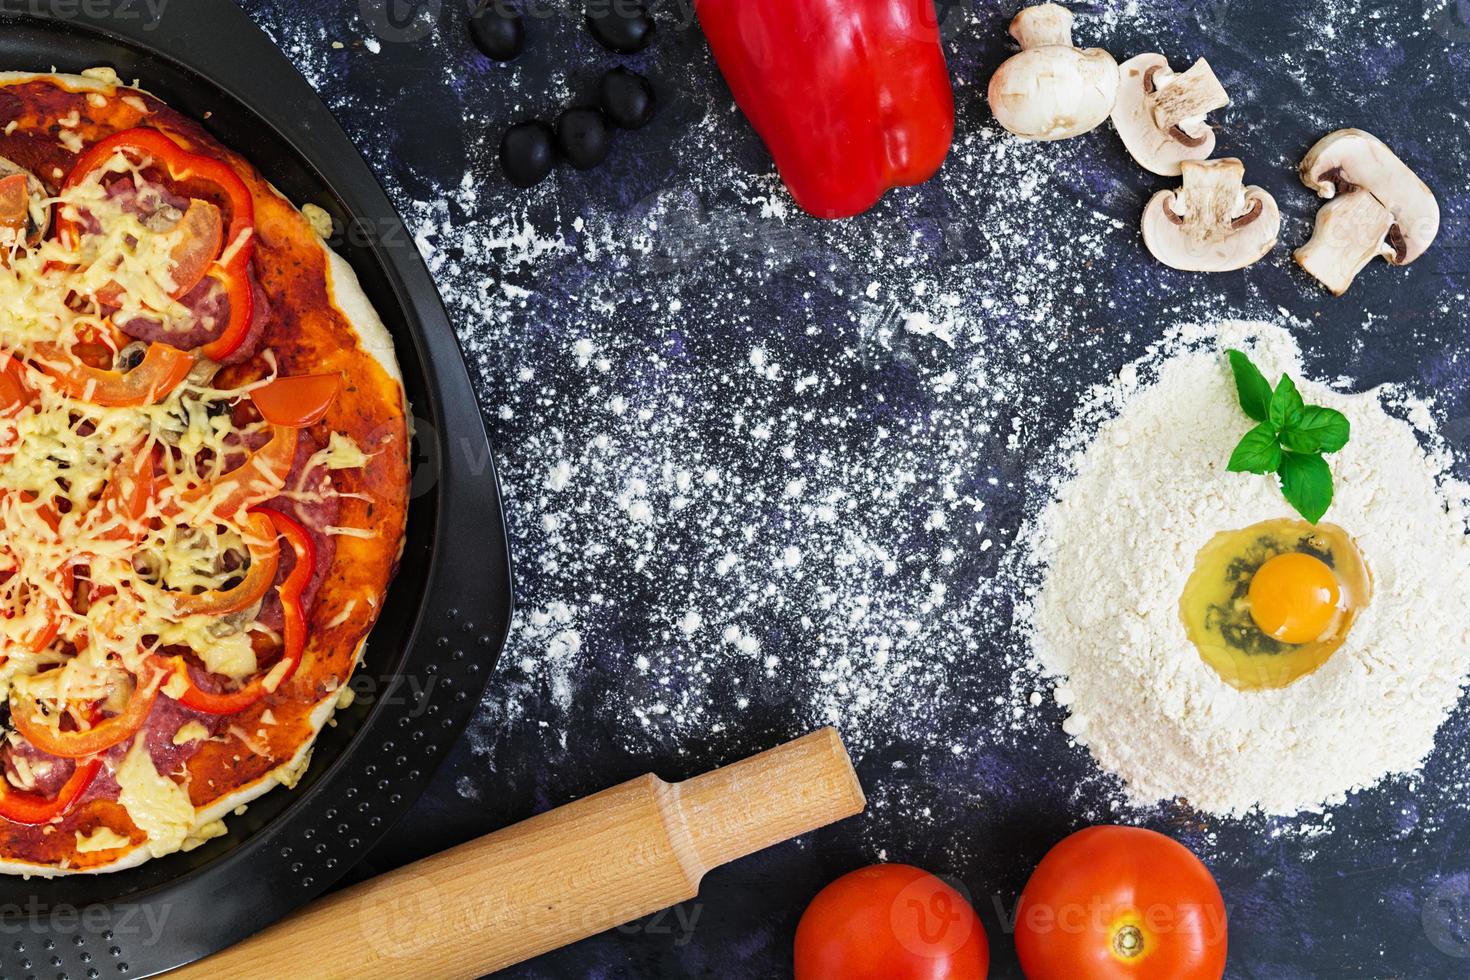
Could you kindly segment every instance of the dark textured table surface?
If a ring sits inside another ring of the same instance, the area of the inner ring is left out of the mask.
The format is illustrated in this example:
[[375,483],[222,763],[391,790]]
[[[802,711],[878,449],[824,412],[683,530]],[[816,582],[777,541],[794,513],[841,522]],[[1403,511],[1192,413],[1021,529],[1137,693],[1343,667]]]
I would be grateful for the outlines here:
[[[1039,502],[1036,469],[1088,387],[1109,377],[1176,323],[1236,317],[1291,319],[1313,375],[1437,395],[1435,414],[1456,448],[1469,448],[1466,306],[1470,71],[1470,5],[1453,0],[1139,0],[1078,4],[1078,39],[1124,56],[1162,49],[1178,64],[1206,55],[1235,100],[1221,118],[1220,154],[1238,155],[1283,207],[1283,245],[1246,274],[1179,275],[1151,262],[1138,241],[1136,217],[1160,181],[1134,166],[1108,128],[1063,145],[1023,146],[1001,138],[982,99],[984,81],[1009,51],[1004,31],[1015,6],[982,0],[941,4],[960,111],[956,150],[938,179],[839,226],[811,221],[786,202],[757,140],[735,111],[683,0],[658,6],[659,40],[649,52],[621,60],[598,48],[565,4],[534,0],[529,52],[512,66],[492,66],[467,41],[464,0],[368,1],[242,0],[316,87],[390,190],[438,279],[470,362],[504,474],[518,575],[519,620],[478,717],[425,797],[357,874],[379,872],[646,771],[681,779],[832,722],[843,729],[872,802],[867,814],[711,873],[698,901],[507,971],[512,977],[785,976],[797,917],[822,884],[878,859],[914,862],[963,884],[987,923],[998,976],[1018,975],[1005,921],[1034,862],[1065,833],[1093,821],[1137,822],[1176,835],[1203,856],[1222,885],[1231,916],[1231,977],[1418,977],[1470,975],[1470,795],[1465,776],[1470,711],[1448,719],[1421,777],[1391,779],[1325,814],[1219,821],[1180,805],[1133,808],[1062,733],[1054,706],[1029,707],[1010,675],[1025,660],[998,575],[1020,524]],[[1406,270],[1373,265],[1345,299],[1333,300],[1295,269],[1288,252],[1308,236],[1317,202],[1295,181],[1294,164],[1322,133],[1352,124],[1386,139],[1439,193],[1446,224],[1430,254]],[[505,125],[586,98],[601,71],[620,62],[649,74],[663,103],[654,128],[620,136],[609,163],[593,173],[562,172],[531,193],[511,190],[494,163]]]

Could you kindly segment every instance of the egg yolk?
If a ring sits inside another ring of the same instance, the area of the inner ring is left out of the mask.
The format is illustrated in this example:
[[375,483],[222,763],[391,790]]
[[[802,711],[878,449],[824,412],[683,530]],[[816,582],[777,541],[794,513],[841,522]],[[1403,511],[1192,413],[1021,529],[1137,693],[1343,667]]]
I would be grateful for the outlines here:
[[1269,636],[1287,644],[1304,644],[1317,641],[1331,628],[1340,611],[1341,586],[1332,568],[1318,558],[1299,552],[1291,552],[1271,558],[1257,570],[1249,586],[1249,612],[1256,625]]

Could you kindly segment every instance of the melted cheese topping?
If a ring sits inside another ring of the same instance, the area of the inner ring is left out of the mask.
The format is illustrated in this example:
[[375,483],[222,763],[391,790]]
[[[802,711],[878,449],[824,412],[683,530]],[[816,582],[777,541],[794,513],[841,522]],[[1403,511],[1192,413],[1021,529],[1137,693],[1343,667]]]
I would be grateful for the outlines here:
[[179,727],[172,739],[173,745],[183,745],[193,741],[201,741],[209,738],[210,734],[203,724],[197,721],[189,721]]
[[128,838],[106,827],[99,826],[91,834],[85,835],[79,831],[75,832],[76,844],[76,850],[80,853],[87,853],[110,850],[128,846],[131,842]]
[[317,236],[324,240],[332,236],[334,228],[332,219],[329,213],[319,206],[311,203],[305,203],[301,209],[302,215]]
[[182,844],[180,849],[185,852],[191,851],[212,839],[225,835],[227,831],[226,825],[221,818],[204,823],[189,834]]
[[157,771],[142,738],[135,740],[115,774],[120,789],[118,801],[127,811],[134,824],[148,836],[148,850],[155,857],[178,850],[189,835],[195,822],[195,810],[184,787]]

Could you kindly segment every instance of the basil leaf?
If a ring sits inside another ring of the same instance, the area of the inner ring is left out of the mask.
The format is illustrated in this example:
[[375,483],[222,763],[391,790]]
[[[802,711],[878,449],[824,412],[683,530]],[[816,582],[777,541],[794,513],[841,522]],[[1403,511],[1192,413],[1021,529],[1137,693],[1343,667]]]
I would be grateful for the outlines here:
[[1271,397],[1268,412],[1268,420],[1278,433],[1288,427],[1298,424],[1302,416],[1305,407],[1303,399],[1295,384],[1288,375],[1283,375]]
[[1267,422],[1272,393],[1271,386],[1264,376],[1242,351],[1231,349],[1227,353],[1234,378],[1241,407],[1249,417],[1259,422]]
[[1316,524],[1325,516],[1333,500],[1333,481],[1330,468],[1321,455],[1286,452],[1283,456],[1279,472],[1282,492],[1288,502],[1309,522]]
[[1333,453],[1343,448],[1349,440],[1351,432],[1349,420],[1340,412],[1320,406],[1309,406],[1304,409],[1301,420],[1282,431],[1281,436],[1282,445],[1289,450],[1304,453]]
[[1278,443],[1276,434],[1269,423],[1263,423],[1246,434],[1234,450],[1228,464],[1229,471],[1254,473],[1262,475],[1277,472],[1282,463],[1282,450]]

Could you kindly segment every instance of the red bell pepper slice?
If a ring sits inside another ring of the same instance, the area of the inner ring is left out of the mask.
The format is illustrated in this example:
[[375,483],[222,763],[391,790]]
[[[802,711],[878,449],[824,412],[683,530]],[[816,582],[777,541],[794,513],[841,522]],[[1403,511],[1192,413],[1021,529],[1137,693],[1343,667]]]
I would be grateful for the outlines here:
[[62,758],[82,759],[104,751],[127,740],[139,731],[146,720],[158,695],[160,685],[166,675],[165,671],[154,669],[146,680],[139,679],[122,713],[97,722],[87,729],[63,731],[52,727],[43,719],[37,717],[34,702],[28,702],[13,686],[10,695],[11,720],[17,731],[37,749]]
[[[156,658],[183,679],[183,689],[176,699],[182,704],[195,710],[217,715],[235,714],[252,706],[289,679],[298,667],[306,645],[306,628],[305,591],[314,573],[316,552],[309,534],[299,523],[280,512],[266,508],[258,508],[251,513],[267,517],[280,536],[285,538],[295,554],[295,564],[279,587],[284,619],[282,656],[279,661],[234,691],[211,692],[201,689],[192,681],[186,664],[179,658]],[[272,685],[268,692],[266,685],[268,677]]]
[[[110,161],[116,153],[162,168],[177,186],[210,188],[223,198],[231,211],[228,229],[223,236],[223,253],[215,257],[206,274],[217,280],[229,295],[229,320],[219,336],[196,350],[200,356],[219,362],[239,348],[247,336],[254,313],[254,293],[248,272],[254,249],[254,201],[247,186],[230,166],[214,158],[187,151],[162,131],[145,127],[124,130],[96,143],[81,155],[63,186],[63,192],[77,186]],[[81,224],[61,214],[56,221],[61,242],[74,249],[80,242]],[[201,209],[196,219],[200,235],[208,235],[206,210]],[[184,220],[196,212],[192,202]],[[182,257],[173,255],[177,267]],[[195,286],[203,276],[194,277]],[[191,272],[178,278],[187,280]]]
[[104,407],[138,407],[155,404],[163,399],[187,377],[195,362],[190,355],[166,344],[154,343],[149,345],[142,361],[126,373],[91,366],[60,344],[42,343],[35,346],[34,365],[53,378],[58,391],[69,397]]
[[0,774],[0,816],[14,823],[26,825],[38,825],[47,823],[67,813],[90,785],[100,771],[103,762],[99,757],[83,762],[78,762],[73,773],[55,796],[50,798],[14,789],[4,776]]
[[275,526],[265,513],[256,512],[249,515],[247,521],[249,532],[260,540],[246,542],[250,555],[250,564],[239,584],[230,589],[205,591],[197,594],[171,592],[166,594],[174,616],[204,615],[223,616],[245,609],[253,605],[267,593],[274,581],[279,564],[280,551]]
[[[290,426],[272,425],[272,439],[251,454],[241,465],[227,472],[212,482],[198,486],[183,493],[182,504],[194,504],[207,499],[213,500],[212,513],[225,520],[231,519],[243,508],[247,508],[277,495],[284,486],[294,464],[300,435],[299,430]],[[175,516],[182,508],[177,502],[165,507],[165,516]]]
[[816,217],[833,219],[853,216],[871,208],[888,188],[918,184],[932,177],[948,154],[954,132],[954,103],[933,0],[696,0],[695,7],[701,26],[736,101],[772,153],[781,176],[800,207]]

